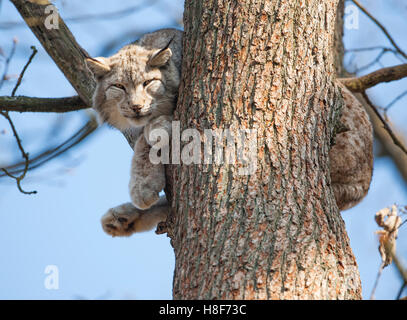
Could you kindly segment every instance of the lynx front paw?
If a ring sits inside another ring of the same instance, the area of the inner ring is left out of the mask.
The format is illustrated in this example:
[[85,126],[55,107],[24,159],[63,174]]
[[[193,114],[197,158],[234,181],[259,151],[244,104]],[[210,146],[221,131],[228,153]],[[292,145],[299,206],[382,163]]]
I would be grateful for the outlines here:
[[137,184],[130,188],[130,196],[133,204],[138,208],[143,210],[149,208],[159,200],[159,192],[153,190],[147,187],[144,187]]
[[103,216],[101,220],[102,226],[105,232],[113,237],[118,236],[129,236],[135,232],[135,221],[139,218],[139,214],[134,210],[130,211],[126,210],[120,206],[115,208],[109,209],[109,211]]

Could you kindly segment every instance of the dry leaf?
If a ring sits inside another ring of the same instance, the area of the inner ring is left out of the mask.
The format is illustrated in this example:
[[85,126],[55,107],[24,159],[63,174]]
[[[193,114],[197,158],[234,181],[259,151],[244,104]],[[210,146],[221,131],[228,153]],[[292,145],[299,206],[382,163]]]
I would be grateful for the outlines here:
[[382,260],[384,267],[390,264],[396,251],[396,241],[398,233],[398,229],[402,223],[402,219],[398,215],[398,210],[396,205],[394,205],[390,208],[385,208],[376,213],[375,218],[377,224],[384,229],[375,232],[379,237],[379,250]]

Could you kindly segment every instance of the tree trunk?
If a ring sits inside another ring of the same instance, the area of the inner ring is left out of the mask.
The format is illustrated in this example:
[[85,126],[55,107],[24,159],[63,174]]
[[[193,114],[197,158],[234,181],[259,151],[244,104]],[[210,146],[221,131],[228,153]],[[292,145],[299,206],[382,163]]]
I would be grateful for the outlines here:
[[257,171],[250,175],[239,175],[238,165],[174,165],[169,168],[168,194],[172,200],[173,214],[169,222],[168,230],[176,256],[173,296],[177,299],[361,299],[361,286],[356,262],[351,250],[343,221],[336,205],[330,183],[328,154],[334,126],[342,104],[342,97],[334,84],[336,59],[332,49],[334,43],[337,0],[329,1],[310,0],[306,1],[265,1],[197,0],[185,2],[184,24],[185,28],[182,83],[175,117],[180,120],[181,129],[197,128],[203,136],[204,129],[229,128],[235,133],[239,128],[255,128],[257,132]]

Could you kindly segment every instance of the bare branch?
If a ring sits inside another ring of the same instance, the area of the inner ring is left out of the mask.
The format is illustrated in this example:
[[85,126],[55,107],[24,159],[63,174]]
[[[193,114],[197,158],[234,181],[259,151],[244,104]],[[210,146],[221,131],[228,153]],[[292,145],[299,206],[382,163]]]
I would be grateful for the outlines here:
[[[369,117],[372,123],[374,130],[375,137],[377,138],[383,148],[383,152],[391,157],[403,178],[407,183],[407,155],[397,146],[393,142],[392,138],[384,127],[381,120],[374,109],[371,108],[363,97],[361,93],[355,93],[355,95],[358,99],[364,106],[369,115]],[[392,126],[393,130],[402,142],[403,146],[406,144],[406,140],[399,131]]]
[[386,53],[392,53],[400,62],[404,63],[405,61],[405,59],[399,55],[398,51],[392,48],[387,47],[383,46],[371,46],[373,47],[354,48],[347,49],[345,50],[345,54],[353,53],[358,52],[362,52],[371,51],[380,50],[380,51],[379,55],[382,56]]
[[[29,159],[29,155],[24,149],[22,145],[21,140],[13,122],[7,111],[0,111],[0,115],[4,117],[8,122],[12,130],[19,149],[24,160],[24,168],[19,176],[14,175],[5,168],[0,168],[1,172],[2,171],[9,177],[16,180],[17,186],[20,192],[24,194],[35,194],[38,192],[34,191],[28,192],[24,190],[21,185],[22,180],[25,178],[28,168]],[[12,49],[6,61],[4,70],[4,74],[1,80],[0,87],[2,86],[11,60],[15,52],[17,41],[18,40],[14,39]],[[19,76],[18,80],[15,86],[12,91],[12,95],[14,95],[18,88],[20,84],[26,70],[36,53],[36,48],[30,57]]]
[[407,54],[403,51],[400,48],[396,43],[387,30],[382,24],[365,9],[357,0],[352,0],[352,2],[376,24],[383,32],[394,47],[400,55],[407,59]]
[[21,83],[22,79],[24,76],[25,72],[32,61],[37,52],[38,52],[35,46],[31,46],[31,48],[33,51],[29,59],[23,69],[19,76],[19,77],[15,86],[12,92],[12,97],[14,97],[17,90]]
[[399,255],[394,254],[393,257],[393,261],[397,269],[405,284],[407,283],[407,270],[403,265],[402,261],[401,260],[398,256]]
[[386,115],[388,110],[399,101],[405,96],[407,95],[407,90],[405,91],[392,100],[388,105],[384,107],[385,113],[385,117]]
[[394,144],[397,145],[407,156],[407,150],[405,146],[403,144],[393,132],[389,125],[383,118],[374,105],[370,100],[365,92],[363,92],[362,95],[365,100],[369,106],[380,120],[382,122],[383,126],[391,137]]
[[[65,141],[57,146],[46,150],[35,156],[30,158],[29,163],[28,170],[32,170],[40,167],[51,160],[61,155],[76,146],[83,141],[94,132],[98,127],[97,121],[93,116],[89,121],[75,133]],[[5,168],[10,174],[15,175],[20,173],[24,171],[25,162],[21,162],[14,164],[10,165]],[[0,178],[5,177],[5,174],[1,175],[0,173]]]
[[17,39],[13,39],[13,45],[9,55],[6,60],[5,63],[4,70],[0,80],[0,87],[1,89],[3,85],[6,78],[9,66],[11,60],[14,55],[16,48],[17,43]]
[[45,10],[46,6],[51,4],[47,1],[39,1],[46,4],[38,4],[23,0],[11,0],[25,21],[44,48],[54,61],[78,93],[81,98],[87,105],[91,106],[91,99],[95,84],[92,76],[85,65],[85,58],[89,56],[85,50],[79,46],[74,37],[62,19],[59,17],[58,29],[47,29],[44,22],[47,17]]
[[0,114],[8,120],[10,127],[11,127],[15,138],[19,149],[24,159],[24,168],[22,171],[20,176],[16,176],[8,171],[6,168],[0,168],[6,175],[16,180],[18,189],[21,193],[30,195],[31,194],[36,194],[37,192],[35,191],[27,192],[22,189],[21,185],[21,181],[24,179],[27,172],[28,171],[29,157],[28,153],[26,153],[22,145],[21,140],[18,134],[13,122],[7,112],[0,111]]
[[384,269],[385,265],[382,261],[381,263],[378,272],[376,276],[376,278],[371,292],[370,299],[370,300],[374,300],[375,298],[375,292],[377,288],[380,278]]
[[345,53],[356,52],[361,52],[377,50],[381,50],[383,51],[396,53],[398,52],[394,49],[388,47],[382,46],[374,46],[370,47],[356,48],[345,49]]
[[396,300],[400,300],[402,294],[407,285],[407,283],[403,283],[397,295]]
[[407,64],[402,64],[396,66],[380,69],[369,74],[360,77],[350,78],[343,78],[339,79],[347,88],[353,92],[362,92],[369,88],[374,86],[380,83],[393,81],[401,79],[407,77]]
[[21,96],[14,97],[10,96],[0,96],[0,110],[4,111],[27,112],[51,112],[62,113],[74,111],[89,108],[82,100],[79,96],[66,97],[60,98],[41,98]]
[[354,72],[357,73],[363,72],[364,70],[368,69],[376,64],[380,64],[380,61],[383,56],[384,56],[387,51],[381,51],[373,60],[366,64],[362,66],[355,69]]

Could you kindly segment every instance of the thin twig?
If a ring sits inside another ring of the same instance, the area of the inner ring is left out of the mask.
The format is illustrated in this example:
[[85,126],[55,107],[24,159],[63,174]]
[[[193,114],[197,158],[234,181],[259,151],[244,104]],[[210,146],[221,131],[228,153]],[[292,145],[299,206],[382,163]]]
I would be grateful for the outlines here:
[[[407,270],[400,259],[397,254],[393,253],[392,254],[393,262],[401,277],[402,278],[403,286],[400,290],[398,295],[397,300],[399,300],[404,289],[407,283]],[[392,252],[391,249],[390,252]]]
[[407,283],[407,269],[404,267],[402,262],[399,257],[395,254],[393,254],[393,262],[395,265],[404,283]]
[[355,73],[359,73],[367,69],[368,69],[374,65],[380,62],[380,60],[386,52],[387,51],[382,51],[375,57],[376,58],[365,65],[356,69],[355,72]]
[[374,47],[357,48],[345,49],[345,54],[347,54],[357,52],[373,51],[377,50],[381,50],[382,54],[385,53],[392,53],[400,62],[404,63],[405,61],[405,59],[399,55],[398,51],[392,48],[387,47],[383,46],[372,46]]
[[[83,141],[92,133],[97,129],[98,125],[96,119],[92,116],[90,120],[81,128],[78,131],[65,141],[57,146],[40,153],[39,155],[30,158],[28,170],[30,171],[39,167],[60,155],[66,152]],[[9,173],[14,175],[23,172],[24,168],[25,162],[18,162],[20,163],[13,164],[6,167]],[[5,174],[1,175],[0,173],[0,178],[5,177]]]
[[403,283],[396,297],[396,300],[399,300],[400,299],[403,292],[407,284],[407,283]]
[[18,42],[16,38],[14,39],[13,40],[13,44],[10,53],[5,62],[4,70],[2,76],[0,80],[0,89],[1,89],[3,85],[7,75],[9,66],[11,60],[14,55],[16,48],[17,42]]
[[345,53],[354,52],[360,52],[367,51],[380,50],[392,52],[397,52],[397,51],[391,48],[383,46],[373,46],[373,47],[355,48],[345,49]]
[[380,266],[379,270],[377,274],[375,282],[370,296],[370,300],[374,300],[374,297],[376,289],[377,288],[380,277],[385,266],[383,262],[382,262]]
[[12,92],[11,96],[14,97],[17,90],[21,83],[22,79],[24,76],[25,72],[32,61],[37,52],[38,52],[35,46],[31,46],[31,48],[33,51],[27,62],[23,68],[23,69],[20,74],[16,84]]
[[[23,146],[20,138],[13,122],[7,111],[0,111],[0,113],[8,122],[12,130],[19,149],[24,160],[24,169],[20,175],[16,176],[12,174],[5,168],[0,169],[8,176],[16,180],[17,186],[20,192],[28,195],[37,193],[37,191],[32,191],[28,192],[24,190],[21,185],[21,181],[25,178],[28,170],[29,160],[29,154],[25,150]],[[25,65],[19,76],[18,80],[15,86],[12,91],[12,95],[13,97],[18,88],[21,82],[25,72],[27,68],[31,62],[37,51],[35,47],[32,46],[33,52],[28,61]],[[11,52],[6,62],[5,72],[7,72],[8,66],[15,51],[15,46],[17,42],[15,39],[12,44],[14,44]]]
[[407,95],[407,90],[405,91],[392,100],[388,105],[384,107],[385,113],[386,114],[387,112],[391,107],[405,96]]
[[407,150],[406,148],[393,132],[389,125],[388,124],[383,118],[371,101],[365,92],[360,93],[366,101],[367,103],[381,121],[385,130],[388,132],[392,139],[394,144],[397,145],[407,156]]
[[401,49],[396,43],[385,27],[374,17],[356,0],[351,0],[354,4],[374,22],[383,32],[394,47],[400,55],[407,59],[407,54],[403,51]]
[[30,195],[31,194],[35,194],[38,192],[36,191],[32,191],[28,192],[23,190],[21,186],[21,182],[25,177],[26,174],[28,170],[29,158],[29,154],[25,152],[24,148],[23,147],[19,136],[13,122],[7,112],[0,111],[0,114],[7,119],[12,130],[20,151],[21,151],[22,157],[24,158],[25,162],[24,170],[22,172],[20,176],[14,176],[10,173],[5,168],[1,168],[2,171],[8,176],[15,179],[17,183],[18,188],[21,193]]

